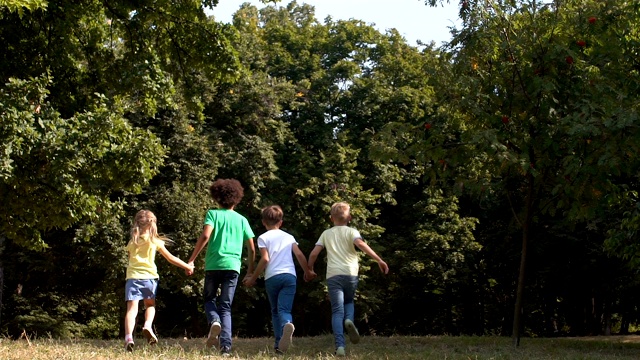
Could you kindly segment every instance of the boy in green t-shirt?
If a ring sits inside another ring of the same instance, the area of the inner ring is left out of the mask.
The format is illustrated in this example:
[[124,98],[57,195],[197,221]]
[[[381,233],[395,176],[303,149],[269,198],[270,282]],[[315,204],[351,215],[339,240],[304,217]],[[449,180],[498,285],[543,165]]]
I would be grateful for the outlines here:
[[[247,277],[251,277],[254,269],[255,251],[253,239],[254,235],[246,218],[234,211],[234,207],[240,202],[243,196],[243,189],[239,181],[232,179],[218,179],[209,188],[212,197],[221,208],[209,210],[205,217],[203,231],[198,239],[188,263],[192,265],[203,248],[208,244],[205,257],[205,279],[204,290],[205,312],[210,328],[206,344],[210,347],[218,347],[223,355],[229,355],[231,351],[231,332],[232,328],[231,307],[238,281],[241,265],[242,248],[244,243],[247,250]],[[188,276],[194,273],[187,271]]]

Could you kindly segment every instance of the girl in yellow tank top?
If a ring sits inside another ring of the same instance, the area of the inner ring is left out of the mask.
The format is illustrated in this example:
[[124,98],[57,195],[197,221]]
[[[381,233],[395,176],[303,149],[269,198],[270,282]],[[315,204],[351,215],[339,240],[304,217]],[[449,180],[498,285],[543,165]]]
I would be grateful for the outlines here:
[[155,255],[157,251],[172,264],[188,271],[193,271],[193,265],[189,265],[173,255],[166,249],[165,242],[170,240],[158,234],[157,227],[157,218],[150,210],[141,210],[135,215],[131,231],[131,238],[126,248],[128,252],[128,264],[126,274],[125,297],[127,304],[127,309],[125,317],[125,349],[132,352],[134,348],[133,334],[139,301],[143,300],[145,308],[145,322],[141,333],[151,345],[156,344],[158,340],[152,329],[153,322],[155,315],[155,301],[159,277],[155,261]]

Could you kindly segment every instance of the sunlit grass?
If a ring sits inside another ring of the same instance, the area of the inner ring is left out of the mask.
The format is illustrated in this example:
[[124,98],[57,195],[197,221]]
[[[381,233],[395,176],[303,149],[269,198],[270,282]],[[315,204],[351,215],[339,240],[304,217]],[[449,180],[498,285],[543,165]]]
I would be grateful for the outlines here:
[[[512,347],[510,338],[502,337],[457,337],[447,336],[419,337],[397,336],[387,337],[367,336],[357,345],[347,344],[347,358],[361,360],[386,359],[542,359],[606,359],[640,359],[640,336],[614,337],[536,339],[523,338],[518,348]],[[161,338],[158,346],[147,346],[141,339],[137,339],[135,352],[131,353],[124,352],[122,341],[33,339],[24,338],[19,340],[0,339],[0,360],[25,359],[33,360],[110,359],[223,359],[221,355],[214,351],[204,349],[204,339],[169,339]],[[272,352],[273,338],[234,339],[233,348],[233,356],[226,358],[259,360],[274,359],[295,359],[299,360],[320,359],[334,359],[333,339],[331,335],[313,337],[294,338],[294,343],[286,355],[278,356]]]

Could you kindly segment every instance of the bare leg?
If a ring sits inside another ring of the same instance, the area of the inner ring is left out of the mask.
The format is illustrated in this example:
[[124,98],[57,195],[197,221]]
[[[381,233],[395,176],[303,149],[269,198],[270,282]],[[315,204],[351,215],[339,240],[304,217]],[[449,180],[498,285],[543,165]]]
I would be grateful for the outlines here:
[[138,300],[133,300],[131,301],[127,301],[127,309],[125,317],[125,336],[132,335],[135,328],[135,324],[136,318],[138,311]]
[[144,328],[151,329],[152,329],[153,322],[155,317],[156,310],[155,309],[155,300],[153,299],[145,299],[144,301],[145,309],[146,307],[145,314],[145,319]]
[[157,344],[158,340],[152,329],[154,317],[155,317],[155,300],[151,299],[145,299],[144,304],[146,308],[145,313],[145,321],[144,326],[142,332],[143,335],[147,340],[150,345],[154,345]]

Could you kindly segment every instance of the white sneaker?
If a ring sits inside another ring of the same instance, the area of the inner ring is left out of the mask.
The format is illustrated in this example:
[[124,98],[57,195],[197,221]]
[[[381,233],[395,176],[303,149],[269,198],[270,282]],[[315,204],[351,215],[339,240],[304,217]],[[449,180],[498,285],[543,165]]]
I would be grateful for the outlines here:
[[206,343],[207,347],[214,347],[218,348],[219,344],[219,335],[221,332],[221,326],[219,322],[215,321],[211,324],[210,329]]
[[134,344],[133,340],[129,340],[125,341],[125,350],[129,352],[133,352],[134,348]]
[[288,323],[283,326],[283,333],[281,338],[278,344],[278,349],[283,352],[287,350],[291,344],[292,342],[292,336],[295,329],[294,325],[292,323]]
[[344,326],[347,333],[351,342],[351,343],[356,344],[360,341],[360,337],[359,333],[352,320],[348,319],[347,318],[344,322]]
[[158,340],[152,329],[148,328],[143,328],[142,330],[142,334],[145,339],[147,339],[147,341],[149,345],[153,345],[157,344]]
[[346,355],[345,350],[345,348],[343,347],[338,347],[336,350],[335,355],[338,356],[344,356]]

